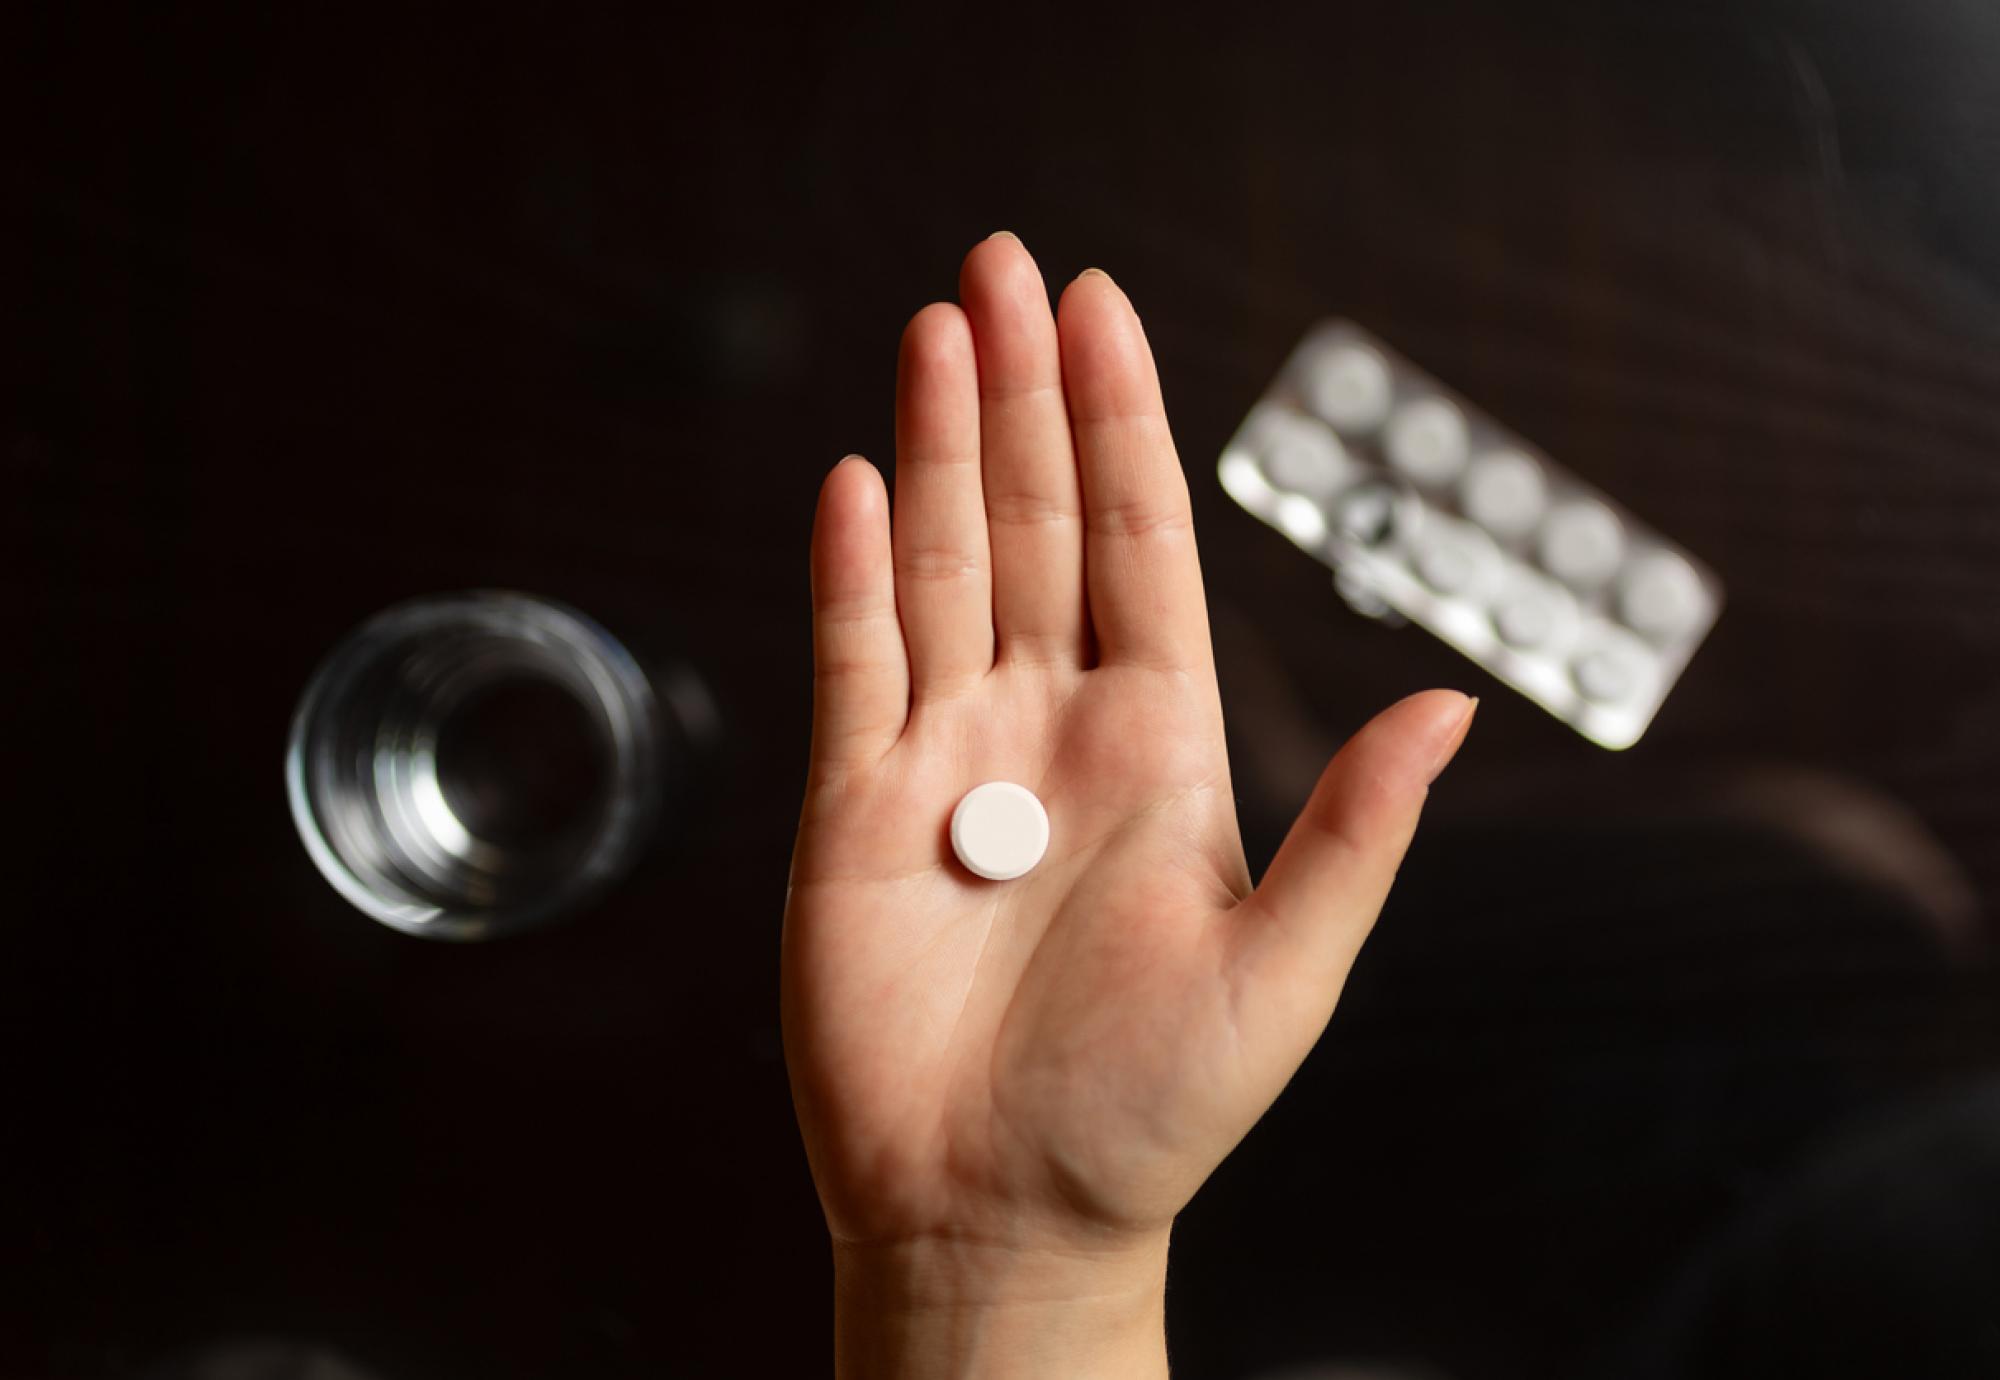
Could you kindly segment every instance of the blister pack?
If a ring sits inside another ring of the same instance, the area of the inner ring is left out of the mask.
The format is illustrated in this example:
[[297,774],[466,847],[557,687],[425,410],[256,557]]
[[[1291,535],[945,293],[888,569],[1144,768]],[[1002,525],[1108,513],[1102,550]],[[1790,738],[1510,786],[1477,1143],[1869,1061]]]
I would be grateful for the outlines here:
[[1427,629],[1599,745],[1621,749],[1638,741],[1720,611],[1723,586],[1706,565],[1350,321],[1328,321],[1311,330],[1227,445],[1219,465],[1221,483],[1234,500],[1333,569],[1343,595],[1366,612],[1394,611]]

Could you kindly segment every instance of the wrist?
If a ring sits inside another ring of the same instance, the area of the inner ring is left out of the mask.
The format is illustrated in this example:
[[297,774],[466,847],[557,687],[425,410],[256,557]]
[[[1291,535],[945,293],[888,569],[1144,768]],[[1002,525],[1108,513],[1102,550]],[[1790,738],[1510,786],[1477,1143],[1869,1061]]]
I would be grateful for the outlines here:
[[935,1236],[884,1244],[834,1243],[836,1375],[845,1380],[914,1376],[1002,1378],[1040,1376],[1130,1378],[1167,1376],[1163,1312],[1168,1233],[1083,1247],[1045,1248]]

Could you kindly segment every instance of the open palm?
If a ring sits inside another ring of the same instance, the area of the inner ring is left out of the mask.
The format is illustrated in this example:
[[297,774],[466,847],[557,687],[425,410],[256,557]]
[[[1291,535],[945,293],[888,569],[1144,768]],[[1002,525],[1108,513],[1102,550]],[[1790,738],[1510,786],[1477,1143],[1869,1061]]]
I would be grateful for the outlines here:
[[[1472,705],[1452,691],[1413,696],[1376,719],[1337,756],[1262,884],[1253,890],[1239,840],[1187,491],[1140,323],[1117,285],[1096,271],[1071,282],[1053,316],[1039,271],[1015,238],[1001,234],[967,256],[958,304],[926,307],[905,332],[899,371],[895,522],[877,470],[850,457],[825,482],[814,540],[816,711],[812,762],[785,923],[784,1016],[788,1063],[816,1182],[836,1240],[872,1243],[943,1237],[1064,1248],[1163,1228],[1275,1097],[1322,1029],[1410,838],[1429,782],[1462,738]],[[953,858],[946,824],[964,791],[990,779],[1022,783],[1045,802],[1053,832],[1041,865],[1015,882],[981,881]]]

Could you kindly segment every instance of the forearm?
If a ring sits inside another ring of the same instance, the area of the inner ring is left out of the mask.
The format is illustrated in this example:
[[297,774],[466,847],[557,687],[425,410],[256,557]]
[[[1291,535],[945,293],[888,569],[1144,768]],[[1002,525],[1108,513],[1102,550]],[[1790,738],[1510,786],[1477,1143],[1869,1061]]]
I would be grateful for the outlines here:
[[939,1239],[881,1247],[835,1246],[835,1355],[838,1380],[898,1380],[902,1377],[953,1378],[1073,1377],[1078,1380],[1151,1380],[1168,1375],[1163,1324],[1167,1238],[1162,1235],[1093,1251],[1029,1250]]

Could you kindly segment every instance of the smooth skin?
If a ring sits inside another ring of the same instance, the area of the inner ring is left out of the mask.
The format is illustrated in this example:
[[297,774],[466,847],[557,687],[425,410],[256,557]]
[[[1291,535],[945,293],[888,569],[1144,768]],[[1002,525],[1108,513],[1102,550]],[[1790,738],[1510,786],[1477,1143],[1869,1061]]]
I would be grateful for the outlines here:
[[[1091,269],[1067,286],[1053,315],[1041,274],[1019,240],[1003,232],[976,246],[963,263],[959,302],[926,306],[906,327],[899,360],[895,517],[878,470],[850,455],[824,481],[811,550],[816,683],[813,749],[783,934],[783,1026],[796,1107],[835,1250],[836,1369],[842,1376],[1165,1376],[1163,1302],[1168,1235],[1175,1216],[1279,1093],[1321,1033],[1410,841],[1429,785],[1463,740],[1476,702],[1449,690],[1413,695],[1371,721],[1334,758],[1262,882],[1253,888],[1238,831],[1186,481],[1170,433],[1150,349],[1131,303],[1109,276]],[[1010,883],[979,880],[952,856],[946,824],[966,789],[996,778],[1026,785],[1048,808],[1052,843],[1036,870]]]

